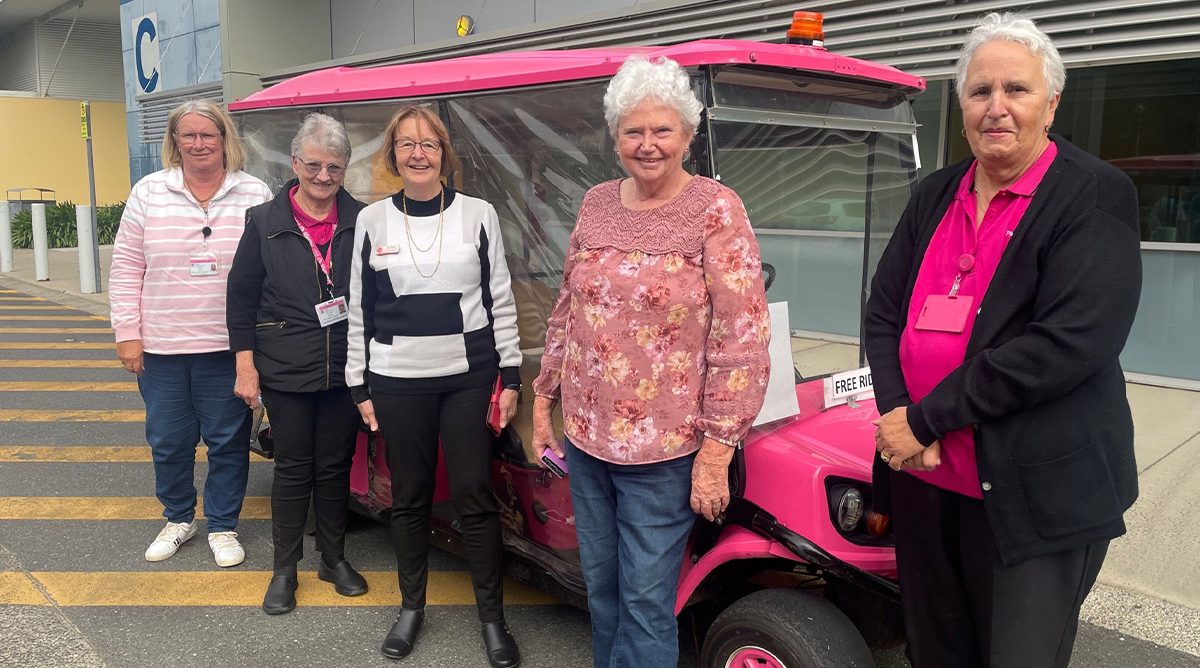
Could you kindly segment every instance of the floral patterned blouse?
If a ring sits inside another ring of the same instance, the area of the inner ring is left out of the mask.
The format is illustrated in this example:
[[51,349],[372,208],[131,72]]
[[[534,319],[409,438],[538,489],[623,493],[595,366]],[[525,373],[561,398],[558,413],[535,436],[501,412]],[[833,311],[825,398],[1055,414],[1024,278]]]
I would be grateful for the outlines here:
[[695,176],[675,198],[658,208],[634,211],[621,204],[619,179],[594,186],[585,196],[569,245],[561,291],[549,320],[540,373],[533,386],[536,395],[562,399],[565,433],[576,446],[601,460],[622,464],[641,464],[673,459],[697,451],[701,433],[729,443],[743,438],[761,407],[768,379],[770,323],[761,271],[760,252],[743,204],[733,191],[710,178]]

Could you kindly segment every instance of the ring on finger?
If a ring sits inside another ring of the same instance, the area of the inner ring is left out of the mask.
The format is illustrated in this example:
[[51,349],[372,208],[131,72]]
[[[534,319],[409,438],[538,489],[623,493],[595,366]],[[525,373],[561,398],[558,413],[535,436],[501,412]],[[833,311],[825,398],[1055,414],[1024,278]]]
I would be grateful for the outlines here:
[[891,458],[886,452],[882,451],[880,451],[880,459],[885,462],[889,462]]

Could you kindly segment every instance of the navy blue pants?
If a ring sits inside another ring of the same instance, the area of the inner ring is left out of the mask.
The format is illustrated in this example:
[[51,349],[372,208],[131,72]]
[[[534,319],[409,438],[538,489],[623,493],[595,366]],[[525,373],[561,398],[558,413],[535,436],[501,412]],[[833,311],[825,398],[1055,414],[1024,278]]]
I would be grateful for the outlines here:
[[249,437],[251,414],[246,404],[233,393],[236,374],[233,354],[229,352],[170,355],[144,354],[144,372],[137,382],[146,407],[146,438],[151,448],[155,473],[156,496],[164,506],[163,515],[171,522],[192,522],[195,516],[197,493],[194,483],[195,450],[201,438],[208,447],[208,473],[204,486],[204,508],[209,532],[231,531],[236,528],[245,495],[249,464]]

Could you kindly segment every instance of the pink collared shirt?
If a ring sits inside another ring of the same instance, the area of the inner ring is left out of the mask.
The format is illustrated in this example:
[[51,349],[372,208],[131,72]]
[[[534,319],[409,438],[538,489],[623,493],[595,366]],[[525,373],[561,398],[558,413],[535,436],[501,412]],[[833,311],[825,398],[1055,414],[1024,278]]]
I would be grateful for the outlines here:
[[324,219],[317,219],[305,212],[296,199],[296,195],[299,189],[299,184],[289,191],[289,199],[292,211],[298,225],[304,228],[316,244],[323,245],[328,244],[338,223],[338,212],[336,204],[331,209]]
[[[977,162],[972,164],[959,183],[955,196],[938,226],[924,255],[909,305],[906,324],[900,343],[900,362],[910,399],[919,403],[940,382],[963,363],[976,316],[1008,243],[1057,153],[1056,145],[1051,141],[1036,162],[1009,188],[999,191],[992,199],[982,221],[976,226],[976,203],[973,191]],[[941,465],[929,472],[909,471],[914,475],[933,485],[974,498],[982,498],[972,428],[966,427],[945,434],[941,439]],[[962,274],[957,295],[974,297],[963,332],[953,333],[915,329],[915,325],[928,296],[949,294],[959,273],[960,259],[965,253],[974,256],[974,268]]]

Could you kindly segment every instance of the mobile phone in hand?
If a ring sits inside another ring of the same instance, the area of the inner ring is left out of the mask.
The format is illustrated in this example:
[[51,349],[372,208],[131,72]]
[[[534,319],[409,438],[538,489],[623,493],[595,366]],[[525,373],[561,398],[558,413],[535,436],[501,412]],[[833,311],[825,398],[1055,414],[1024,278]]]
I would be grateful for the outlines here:
[[552,449],[547,448],[540,460],[552,474],[559,478],[565,478],[567,475],[568,468],[565,460],[557,455]]

